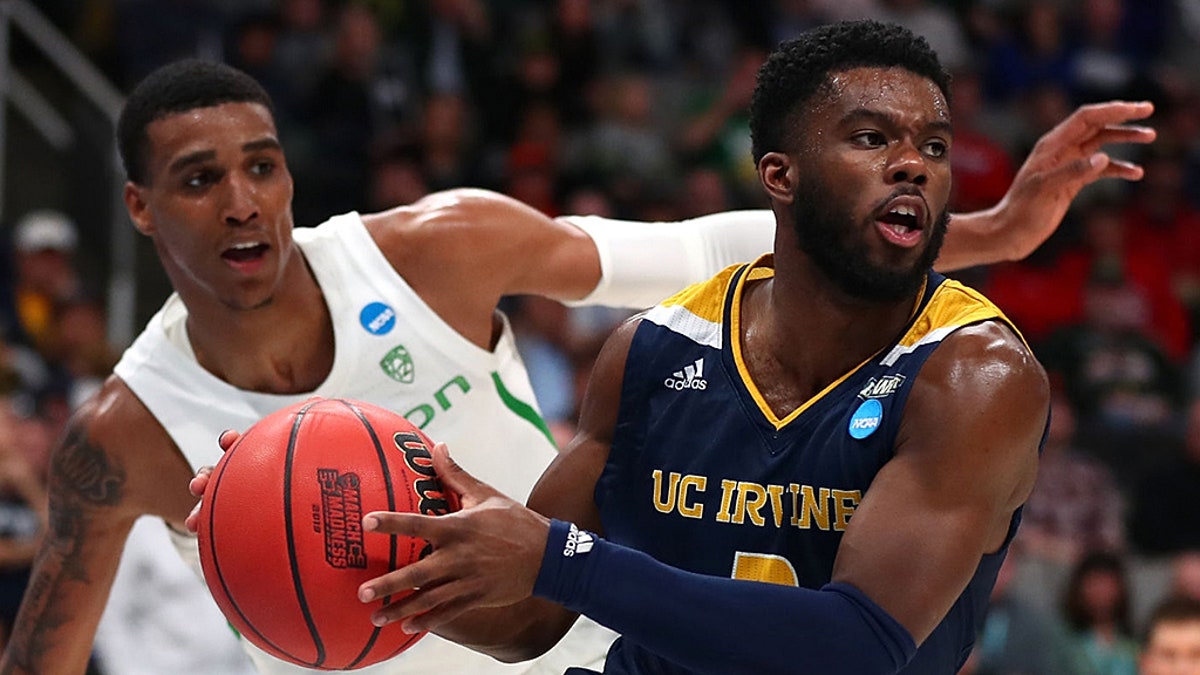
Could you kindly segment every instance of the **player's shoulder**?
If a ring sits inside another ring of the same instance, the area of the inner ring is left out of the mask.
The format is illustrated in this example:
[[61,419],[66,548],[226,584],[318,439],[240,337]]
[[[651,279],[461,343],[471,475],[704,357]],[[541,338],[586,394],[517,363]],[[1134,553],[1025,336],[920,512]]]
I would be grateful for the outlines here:
[[362,220],[375,238],[390,236],[430,236],[439,234],[449,228],[475,227],[527,212],[530,207],[506,195],[480,188],[455,188],[429,194],[410,204],[400,205],[379,212],[362,214]]
[[429,194],[412,203],[361,216],[364,225],[381,250],[397,269],[412,272],[430,266],[439,269],[449,265],[467,264],[485,257],[492,251],[502,250],[507,241],[518,239],[524,227],[513,226],[534,224],[550,219],[513,198],[488,190],[476,188],[456,188]]
[[125,454],[161,444],[166,451],[172,447],[169,437],[148,408],[120,376],[110,375],[97,392],[80,406],[72,417],[70,428],[74,433],[82,435],[91,443],[104,448],[107,453]]
[[1025,411],[1046,409],[1049,401],[1049,382],[1046,372],[1029,346],[1010,324],[1000,317],[962,326],[946,337],[924,366],[918,381],[928,387],[949,407],[978,407],[987,402],[997,402],[1008,408],[1015,407]]

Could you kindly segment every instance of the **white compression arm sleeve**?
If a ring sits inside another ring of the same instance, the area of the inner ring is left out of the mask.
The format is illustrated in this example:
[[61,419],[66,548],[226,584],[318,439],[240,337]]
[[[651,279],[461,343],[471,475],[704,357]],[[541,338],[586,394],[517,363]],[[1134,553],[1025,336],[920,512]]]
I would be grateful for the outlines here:
[[744,210],[719,213],[677,222],[641,222],[614,220],[595,216],[567,216],[558,219],[579,227],[592,238],[599,253],[602,276],[596,288],[584,298],[566,303],[571,306],[594,305],[640,309],[650,307],[690,285],[706,280],[729,265],[751,261],[772,249],[775,225],[774,214],[768,210]]

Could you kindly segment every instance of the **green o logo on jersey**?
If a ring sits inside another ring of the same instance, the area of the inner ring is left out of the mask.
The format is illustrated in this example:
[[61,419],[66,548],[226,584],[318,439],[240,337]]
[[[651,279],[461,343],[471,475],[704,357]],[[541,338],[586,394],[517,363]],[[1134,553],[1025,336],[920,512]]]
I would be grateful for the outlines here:
[[414,364],[411,356],[403,345],[397,345],[381,359],[380,364],[382,371],[396,381],[407,384],[414,381]]

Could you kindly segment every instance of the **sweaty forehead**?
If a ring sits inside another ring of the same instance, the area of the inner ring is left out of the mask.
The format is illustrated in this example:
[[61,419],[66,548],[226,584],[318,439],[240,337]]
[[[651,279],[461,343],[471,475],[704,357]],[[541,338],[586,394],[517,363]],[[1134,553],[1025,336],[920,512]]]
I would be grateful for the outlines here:
[[177,156],[204,151],[216,152],[244,147],[247,143],[263,138],[276,138],[277,134],[273,118],[269,110],[261,104],[246,102],[233,102],[172,113],[154,120],[145,128],[148,142],[149,169],[154,172],[171,162]]
[[834,121],[853,111],[874,111],[890,115],[933,123],[948,123],[950,119],[949,105],[937,84],[928,78],[903,68],[863,67],[834,72],[829,75],[827,84],[814,99],[813,110],[822,109],[822,116]]

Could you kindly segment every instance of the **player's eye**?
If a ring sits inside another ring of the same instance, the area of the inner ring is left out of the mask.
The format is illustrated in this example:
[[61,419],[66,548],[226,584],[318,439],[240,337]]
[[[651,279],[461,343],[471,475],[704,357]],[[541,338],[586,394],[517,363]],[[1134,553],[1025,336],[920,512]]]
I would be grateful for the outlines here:
[[851,137],[852,142],[861,147],[879,147],[887,144],[887,139],[881,132],[875,131],[862,131],[855,134]]
[[275,162],[270,160],[260,160],[253,163],[251,167],[251,172],[256,175],[261,176],[265,176],[271,174],[275,168]]
[[941,158],[947,155],[949,150],[949,146],[946,142],[939,139],[934,139],[925,143],[922,147],[922,151],[928,156],[936,158]]
[[216,173],[206,170],[202,170],[187,175],[184,179],[184,186],[190,189],[201,189],[210,185],[216,180]]

